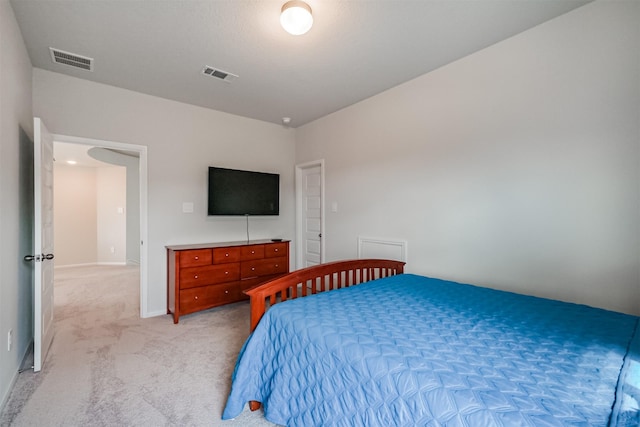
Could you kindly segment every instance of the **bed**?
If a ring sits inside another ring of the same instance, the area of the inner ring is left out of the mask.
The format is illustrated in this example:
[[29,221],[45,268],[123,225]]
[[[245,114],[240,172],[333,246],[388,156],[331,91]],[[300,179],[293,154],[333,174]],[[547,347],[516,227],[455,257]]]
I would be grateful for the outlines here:
[[251,333],[241,351],[234,370],[232,386],[222,419],[235,418],[249,401],[253,410],[262,402],[266,420],[286,426],[604,426],[640,426],[640,335],[637,317],[580,305],[533,297],[403,273],[403,263],[384,260],[357,260],[332,263],[300,270],[248,291],[251,299]]

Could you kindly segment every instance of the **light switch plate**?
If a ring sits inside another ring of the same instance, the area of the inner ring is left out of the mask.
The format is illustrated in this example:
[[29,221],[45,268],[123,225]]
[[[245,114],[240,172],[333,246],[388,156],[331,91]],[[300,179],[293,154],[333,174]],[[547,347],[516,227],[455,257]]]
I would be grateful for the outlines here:
[[194,204],[191,202],[183,202],[182,205],[182,212],[185,213],[193,213],[194,211]]

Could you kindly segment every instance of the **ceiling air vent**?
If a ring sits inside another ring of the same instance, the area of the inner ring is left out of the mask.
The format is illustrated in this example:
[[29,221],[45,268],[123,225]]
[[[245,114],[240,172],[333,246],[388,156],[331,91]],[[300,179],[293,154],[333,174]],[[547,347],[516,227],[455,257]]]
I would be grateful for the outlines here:
[[228,82],[230,82],[238,78],[238,76],[234,74],[209,66],[205,66],[203,70],[203,74],[212,77]]
[[54,63],[66,65],[85,70],[93,71],[93,58],[91,58],[64,51],[50,47],[50,51],[52,59]]

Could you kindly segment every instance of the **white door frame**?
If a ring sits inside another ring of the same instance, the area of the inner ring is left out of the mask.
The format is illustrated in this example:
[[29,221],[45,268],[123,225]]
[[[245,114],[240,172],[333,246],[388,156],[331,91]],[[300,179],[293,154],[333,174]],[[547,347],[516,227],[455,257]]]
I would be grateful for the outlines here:
[[139,204],[140,202],[140,318],[150,317],[148,309],[148,265],[147,212],[147,147],[142,145],[133,144],[88,138],[54,134],[54,141],[61,142],[79,144],[135,152],[139,153],[139,167],[140,189]]
[[295,166],[295,192],[296,214],[296,269],[301,269],[304,263],[303,221],[303,215],[304,213],[302,193],[303,187],[302,173],[304,169],[315,167],[320,167],[321,183],[321,198],[320,202],[321,220],[321,256],[320,263],[325,262],[325,243],[326,239],[325,234],[325,174],[324,159],[317,160],[303,163]]

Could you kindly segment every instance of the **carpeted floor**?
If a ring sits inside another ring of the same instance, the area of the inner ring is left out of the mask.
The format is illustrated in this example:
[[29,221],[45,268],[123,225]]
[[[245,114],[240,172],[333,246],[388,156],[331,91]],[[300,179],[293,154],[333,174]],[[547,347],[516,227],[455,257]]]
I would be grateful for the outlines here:
[[61,267],[55,270],[55,337],[43,370],[35,375],[31,369],[21,373],[4,410],[0,417],[1,426],[275,426],[264,419],[261,411],[251,412],[247,409],[235,420],[221,421],[220,417],[230,388],[230,379],[237,355],[248,334],[249,308],[247,303],[234,304],[183,317],[176,326],[169,315],[146,319],[139,319],[139,270],[133,266]]

